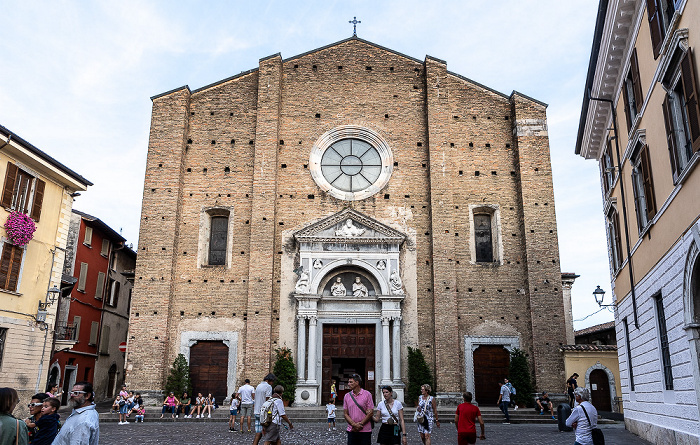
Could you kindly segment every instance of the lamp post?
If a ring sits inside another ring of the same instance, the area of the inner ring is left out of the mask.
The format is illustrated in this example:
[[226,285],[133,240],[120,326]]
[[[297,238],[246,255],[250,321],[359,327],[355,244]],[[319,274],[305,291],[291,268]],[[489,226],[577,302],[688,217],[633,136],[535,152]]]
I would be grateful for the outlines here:
[[599,306],[600,307],[605,307],[616,306],[616,303],[614,302],[611,304],[603,304],[603,303],[605,292],[600,286],[597,286],[593,293],[595,300]]
[[43,302],[39,300],[37,313],[36,317],[36,321],[40,323],[45,323],[48,313],[48,308],[51,304],[55,303],[57,297],[60,293],[60,289],[54,285],[54,286],[47,291],[46,300]]

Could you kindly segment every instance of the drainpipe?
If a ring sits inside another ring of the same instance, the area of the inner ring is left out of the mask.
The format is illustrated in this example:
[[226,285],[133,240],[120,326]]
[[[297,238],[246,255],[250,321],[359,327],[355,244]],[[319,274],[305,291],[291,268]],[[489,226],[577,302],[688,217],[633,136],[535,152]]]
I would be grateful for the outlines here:
[[631,295],[633,310],[634,323],[636,328],[639,329],[635,288],[635,284],[633,272],[633,262],[631,252],[626,204],[624,182],[622,177],[621,160],[618,138],[618,134],[616,112],[615,106],[612,100],[604,98],[598,98],[592,97],[590,89],[587,89],[587,96],[589,100],[599,101],[608,103],[611,109],[617,162],[616,169],[620,178],[619,182],[623,217],[627,256]]

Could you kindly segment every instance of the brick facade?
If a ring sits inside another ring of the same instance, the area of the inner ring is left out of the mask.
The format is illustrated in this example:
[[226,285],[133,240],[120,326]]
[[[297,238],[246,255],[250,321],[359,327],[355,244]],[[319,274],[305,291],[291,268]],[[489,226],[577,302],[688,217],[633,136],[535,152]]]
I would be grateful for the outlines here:
[[[186,86],[154,98],[130,329],[127,380],[136,390],[162,390],[169,366],[181,348],[179,332],[198,326],[228,326],[238,331],[237,379],[258,380],[272,365],[274,347],[292,343],[296,333],[279,330],[295,322],[279,318],[289,304],[282,267],[284,253],[296,251],[282,235],[349,207],[408,235],[403,249],[415,250],[415,262],[403,279],[407,289],[417,289],[402,329],[414,329],[418,341],[402,345],[420,347],[435,369],[438,393],[465,390],[464,336],[518,336],[521,348],[529,352],[539,389],[559,388],[565,379],[560,347],[565,341],[564,314],[545,105],[515,92],[509,97],[448,71],[445,62],[428,56],[422,62],[355,37],[284,61],[278,54],[261,60],[258,68],[192,92]],[[321,191],[308,171],[309,155],[320,135],[341,125],[359,125],[379,133],[391,147],[394,165],[390,181],[379,193],[359,201],[343,201]],[[224,267],[197,264],[200,218],[203,207],[231,208],[233,250]],[[494,238],[498,253],[493,264],[474,263],[469,212],[484,206],[497,210]]]

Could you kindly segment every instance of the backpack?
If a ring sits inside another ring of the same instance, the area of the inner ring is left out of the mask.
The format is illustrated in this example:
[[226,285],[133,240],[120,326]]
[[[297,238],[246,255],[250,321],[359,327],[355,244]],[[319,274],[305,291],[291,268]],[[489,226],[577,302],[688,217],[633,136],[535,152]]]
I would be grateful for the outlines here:
[[275,412],[276,411],[274,405],[274,399],[270,397],[262,406],[259,414],[260,418],[260,426],[267,427],[271,425],[273,421]]

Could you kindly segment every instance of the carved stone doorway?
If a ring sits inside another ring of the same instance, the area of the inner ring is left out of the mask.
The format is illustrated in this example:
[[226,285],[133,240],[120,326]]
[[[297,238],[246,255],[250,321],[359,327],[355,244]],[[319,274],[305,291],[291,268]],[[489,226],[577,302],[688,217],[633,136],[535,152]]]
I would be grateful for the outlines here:
[[190,373],[194,394],[200,392],[205,396],[210,392],[221,403],[228,397],[227,390],[228,358],[229,348],[222,341],[199,341],[190,347]]
[[500,389],[498,382],[509,375],[510,353],[501,345],[481,345],[473,352],[475,387],[475,391],[474,398],[479,400],[479,406],[484,406],[495,405]]
[[322,361],[323,365],[322,386],[322,405],[330,399],[330,391],[331,379],[335,379],[337,394],[336,403],[342,404],[343,397],[349,390],[347,385],[348,379],[352,374],[359,374],[364,380],[362,387],[374,391],[376,375],[375,364],[375,325],[345,324],[323,324],[323,344]]
[[589,377],[590,381],[591,395],[591,403],[596,407],[598,411],[612,411],[610,389],[610,383],[606,372],[600,369],[596,369],[591,372]]

